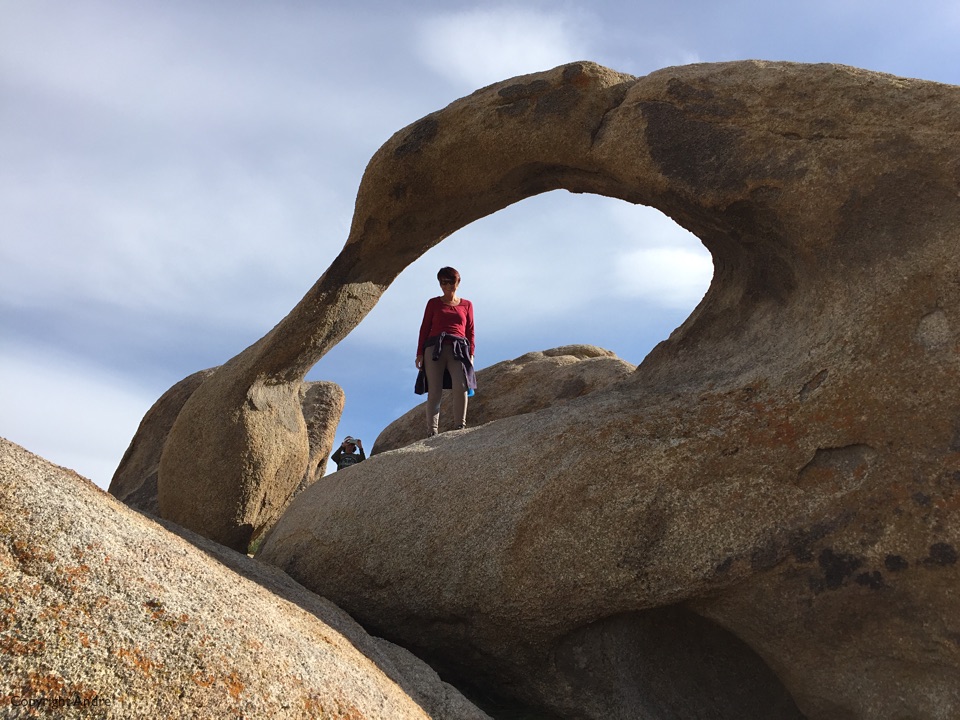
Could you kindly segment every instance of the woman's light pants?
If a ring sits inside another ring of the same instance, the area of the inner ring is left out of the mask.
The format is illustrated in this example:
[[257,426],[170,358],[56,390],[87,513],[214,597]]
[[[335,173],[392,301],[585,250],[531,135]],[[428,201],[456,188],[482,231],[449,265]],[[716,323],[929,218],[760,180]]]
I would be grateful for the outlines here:
[[468,388],[462,362],[454,357],[452,345],[444,342],[438,360],[433,360],[433,346],[424,349],[423,363],[428,385],[428,395],[426,409],[428,428],[431,435],[437,434],[439,427],[439,419],[443,387],[443,374],[445,368],[449,373],[452,381],[454,428],[466,428],[467,398]]

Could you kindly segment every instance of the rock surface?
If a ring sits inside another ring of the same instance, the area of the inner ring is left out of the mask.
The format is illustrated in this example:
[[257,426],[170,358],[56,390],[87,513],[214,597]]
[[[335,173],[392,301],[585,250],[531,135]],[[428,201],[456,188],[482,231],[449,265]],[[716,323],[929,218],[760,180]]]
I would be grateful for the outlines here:
[[0,713],[5,717],[39,716],[128,718],[147,717],[350,718],[480,720],[488,718],[410,653],[367,634],[342,611],[296,584],[280,571],[170,525],[166,528],[127,508],[73,472],[50,464],[0,437],[0,667]]
[[[960,88],[833,65],[739,62],[669,68],[638,79],[582,62],[486,87],[398,132],[371,160],[360,188],[352,231],[346,247],[300,305],[237,365],[235,392],[225,385],[179,417],[167,449],[183,459],[210,449],[188,443],[189,431],[244,402],[252,376],[239,371],[265,363],[296,376],[355,325],[401,269],[460,226],[528,196],[553,189],[598,193],[656,207],[699,237],[714,257],[715,279],[697,310],[622,383],[558,405],[378,454],[350,472],[302,492],[276,526],[260,555],[345,608],[365,624],[453,671],[570,717],[756,717],[737,709],[737,699],[697,697],[680,713],[662,688],[639,689],[633,654],[607,651],[607,636],[648,638],[654,614],[670,611],[676,632],[693,617],[716,628],[717,649],[670,665],[695,675],[743,642],[778,679],[770,682],[737,661],[744,680],[778,698],[778,681],[810,720],[960,717],[960,521]],[[243,442],[283,442],[263,425]],[[581,441],[587,435],[611,439],[602,453]],[[609,682],[588,672],[605,662]],[[211,472],[201,459],[188,472]]]
[[[109,486],[109,492],[127,505],[155,516],[160,516],[157,479],[162,450],[173,424],[187,400],[217,368],[212,368],[195,373],[176,384],[156,401],[144,417],[116,470]],[[309,449],[306,468],[299,482],[292,490],[286,485],[261,484],[261,495],[245,497],[246,506],[240,508],[241,516],[250,517],[255,536],[265,532],[276,520],[293,497],[323,475],[333,446],[335,432],[344,408],[344,392],[338,384],[329,381],[303,382],[301,389],[301,407],[307,430]],[[236,511],[234,504],[224,509],[223,503],[234,503],[236,499],[228,496],[194,511],[201,516],[194,522],[194,530],[205,537],[215,537],[221,530],[219,519]],[[168,513],[178,515],[181,506],[195,504],[195,498],[202,488],[182,486],[178,496],[169,499]],[[203,522],[202,513],[210,517],[210,525]],[[272,509],[272,514],[263,513],[264,506]]]
[[301,404],[306,424],[310,451],[305,474],[294,493],[293,497],[325,474],[327,462],[334,449],[336,430],[343,412],[345,397],[343,390],[338,384],[328,381],[304,382],[304,392]]
[[176,384],[161,396],[146,413],[122,458],[111,480],[108,492],[129,506],[156,516],[159,512],[157,497],[157,476],[162,449],[174,421],[188,398],[216,368],[196,372]]
[[[587,394],[624,378],[635,370],[634,365],[618,358],[612,352],[590,345],[572,345],[538,352],[532,352],[515,359],[501,362],[477,372],[479,391],[468,403],[468,425],[474,428],[497,419],[528,413]],[[426,436],[425,402],[386,427],[378,437],[371,455],[407,445]],[[452,430],[452,398],[445,392],[441,406],[440,431]]]

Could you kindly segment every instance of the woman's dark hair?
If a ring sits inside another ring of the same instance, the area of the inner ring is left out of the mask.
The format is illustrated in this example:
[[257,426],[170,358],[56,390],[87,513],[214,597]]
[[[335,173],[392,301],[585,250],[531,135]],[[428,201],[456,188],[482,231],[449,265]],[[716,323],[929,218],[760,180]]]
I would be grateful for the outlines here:
[[455,284],[460,282],[460,275],[458,271],[451,267],[442,267],[437,274],[438,281],[444,279],[453,280]]

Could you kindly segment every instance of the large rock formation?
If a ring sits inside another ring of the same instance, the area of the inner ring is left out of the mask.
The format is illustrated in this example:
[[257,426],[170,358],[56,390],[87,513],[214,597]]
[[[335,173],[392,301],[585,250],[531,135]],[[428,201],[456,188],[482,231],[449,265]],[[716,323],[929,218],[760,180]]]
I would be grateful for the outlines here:
[[[635,365],[618,358],[612,352],[589,345],[572,345],[538,352],[532,352],[515,359],[501,362],[478,371],[477,377],[480,390],[469,402],[468,420],[472,428],[501,418],[528,413],[587,394],[624,378],[634,371]],[[379,434],[371,454],[375,454],[407,445],[426,436],[425,402],[392,423]],[[445,392],[441,407],[440,431],[453,429],[452,396]]]
[[370,636],[334,605],[299,586],[281,572],[190,533],[176,534],[127,508],[73,472],[54,466],[0,437],[0,667],[0,714],[4,717],[48,716],[64,717],[347,718],[482,720],[487,717],[407,651]]
[[[760,658],[810,720],[960,717],[960,565],[960,88],[831,65],[741,62],[671,68],[637,79],[583,62],[487,87],[401,130],[373,157],[364,177],[348,244],[303,302],[266,338],[200,387],[178,417],[161,462],[161,490],[197,473],[214,475],[213,449],[236,453],[256,477],[278,472],[284,462],[302,468],[289,384],[356,323],[401,269],[452,231],[523,197],[557,188],[598,193],[656,207],[699,237],[712,254],[716,276],[691,317],[648,356],[628,381],[566,403],[387,452],[300,494],[275,528],[261,555],[373,627],[427,654],[445,668],[571,717],[704,717],[712,701],[719,717],[754,717],[732,693],[694,698],[686,710],[650,667],[665,650],[659,619],[690,648],[667,664],[690,677],[730,664],[743,682],[788,708],[775,682],[755,669]],[[581,438],[603,435],[610,442],[600,454]],[[200,437],[223,416],[238,420]]]
[[[195,509],[194,530],[206,537],[216,536],[222,529],[222,517],[244,517],[258,535],[266,531],[279,516],[295,495],[324,475],[327,460],[333,446],[335,432],[344,408],[344,392],[338,384],[328,381],[302,382],[300,403],[307,430],[309,451],[306,468],[297,485],[261,483],[261,495],[248,496],[238,509],[235,496],[229,495],[219,499],[209,498],[207,505]],[[118,466],[111,481],[109,492],[129,506],[156,516],[160,515],[158,499],[158,473],[162,450],[173,424],[187,400],[218,368],[211,368],[193,374],[176,384],[159,398],[145,415]],[[168,515],[180,515],[183,507],[193,504],[201,488],[182,486],[179,494],[169,499]],[[209,518],[208,522],[203,521],[203,515]]]

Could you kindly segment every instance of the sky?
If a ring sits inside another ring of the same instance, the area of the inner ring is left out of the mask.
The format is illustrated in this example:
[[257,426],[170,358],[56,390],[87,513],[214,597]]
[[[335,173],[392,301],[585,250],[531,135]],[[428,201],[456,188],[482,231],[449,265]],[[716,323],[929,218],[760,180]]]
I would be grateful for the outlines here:
[[[270,0],[0,0],[0,435],[106,488],[143,415],[169,387],[193,372],[221,364],[263,336],[303,297],[345,243],[361,174],[373,153],[396,131],[484,85],[578,60],[590,60],[637,77],[673,65],[753,59],[835,63],[960,85],[960,3],[950,1],[810,0],[806,2],[594,0],[523,2]],[[636,364],[688,316],[709,285],[713,264],[698,240],[655,210],[611,199],[556,191],[523,201],[458,231],[405,270],[362,323],[310,371],[307,380],[331,380],[343,386],[347,403],[336,436],[358,435],[369,452],[380,430],[422,401],[413,393],[416,340],[425,301],[439,292],[435,272],[449,264],[462,274],[460,294],[475,303],[478,369],[534,351],[575,343],[597,344]]]

